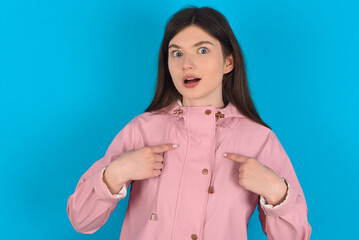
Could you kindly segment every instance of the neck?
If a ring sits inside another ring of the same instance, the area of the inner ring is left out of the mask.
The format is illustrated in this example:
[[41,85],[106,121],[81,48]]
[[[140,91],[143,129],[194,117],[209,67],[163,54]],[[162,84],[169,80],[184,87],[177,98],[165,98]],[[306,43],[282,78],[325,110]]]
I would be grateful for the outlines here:
[[225,107],[224,103],[222,99],[210,100],[206,100],[202,99],[198,100],[194,99],[188,99],[184,98],[181,105],[190,107],[201,106],[215,106],[215,107],[220,109]]

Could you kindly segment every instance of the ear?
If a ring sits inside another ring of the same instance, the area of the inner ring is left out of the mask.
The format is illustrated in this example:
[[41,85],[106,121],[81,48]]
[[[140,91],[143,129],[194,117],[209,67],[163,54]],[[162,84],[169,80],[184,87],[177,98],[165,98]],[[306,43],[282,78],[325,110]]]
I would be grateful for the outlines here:
[[230,55],[226,57],[224,66],[223,70],[223,74],[229,73],[234,67],[234,62],[233,53],[231,54]]

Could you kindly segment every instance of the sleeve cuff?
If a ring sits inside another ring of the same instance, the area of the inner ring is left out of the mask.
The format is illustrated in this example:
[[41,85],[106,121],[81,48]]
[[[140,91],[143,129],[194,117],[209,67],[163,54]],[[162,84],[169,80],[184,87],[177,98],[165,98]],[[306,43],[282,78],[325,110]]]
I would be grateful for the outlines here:
[[102,170],[92,177],[93,185],[94,185],[94,189],[96,193],[99,198],[110,202],[116,202],[126,196],[127,192],[126,184],[125,183],[119,193],[115,194],[112,194],[109,190],[106,185],[103,181],[103,173],[106,168],[105,166]]
[[115,198],[123,198],[125,197],[127,193],[127,189],[126,184],[124,184],[120,191],[118,193],[114,194],[111,193],[107,186],[103,181],[103,177],[104,171],[105,171],[107,167],[106,167],[102,169],[101,174],[101,180],[106,189],[109,194]]
[[288,188],[286,197],[284,201],[279,204],[275,206],[268,204],[263,196],[260,196],[260,205],[266,215],[273,216],[281,216],[289,212],[295,202],[297,194],[295,192],[293,188],[292,190],[291,184],[284,178],[282,178],[285,183],[287,184]]

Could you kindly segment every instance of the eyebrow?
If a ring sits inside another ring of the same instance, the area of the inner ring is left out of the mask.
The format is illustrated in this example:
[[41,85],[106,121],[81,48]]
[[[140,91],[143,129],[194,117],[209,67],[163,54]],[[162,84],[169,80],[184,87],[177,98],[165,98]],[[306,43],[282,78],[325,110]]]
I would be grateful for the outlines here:
[[[214,44],[209,41],[200,41],[196,43],[192,46],[196,47],[199,46],[203,44],[210,44],[214,46]],[[171,47],[178,48],[180,49],[181,47],[175,44],[171,44],[168,48],[169,50]]]

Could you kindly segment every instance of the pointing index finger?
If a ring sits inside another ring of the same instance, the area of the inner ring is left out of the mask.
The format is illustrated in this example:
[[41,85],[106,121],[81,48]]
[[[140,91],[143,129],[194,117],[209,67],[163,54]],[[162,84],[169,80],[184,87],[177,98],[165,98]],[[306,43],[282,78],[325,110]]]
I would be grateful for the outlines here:
[[242,163],[247,162],[245,161],[249,158],[243,155],[232,153],[223,153],[223,156],[226,158],[233,160],[237,162]]
[[153,152],[156,153],[160,153],[170,150],[174,149],[178,147],[178,144],[166,144],[162,145],[159,145],[151,147]]

